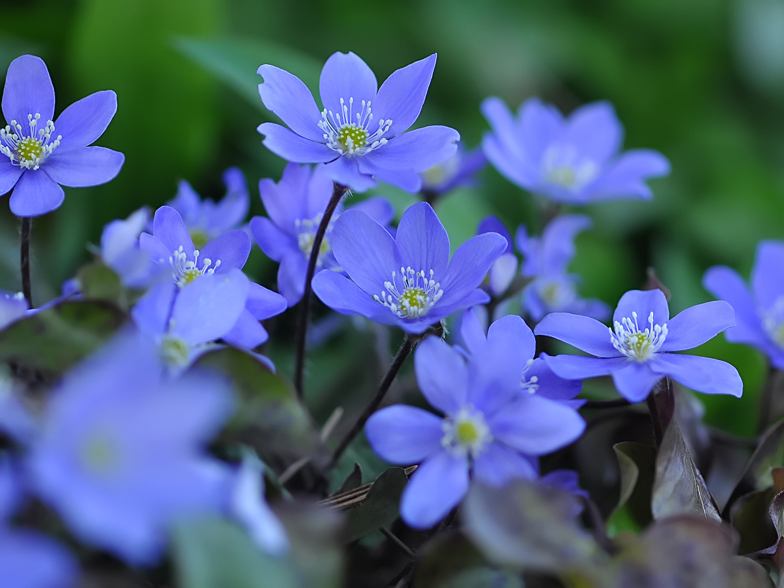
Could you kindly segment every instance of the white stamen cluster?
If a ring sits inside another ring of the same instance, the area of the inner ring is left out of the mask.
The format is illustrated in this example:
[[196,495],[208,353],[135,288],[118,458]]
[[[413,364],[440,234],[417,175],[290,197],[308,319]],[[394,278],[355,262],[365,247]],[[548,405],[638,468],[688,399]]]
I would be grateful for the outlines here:
[[621,322],[615,321],[614,326],[615,332],[609,329],[612,344],[614,348],[624,355],[639,362],[647,361],[652,355],[658,351],[666,339],[668,332],[667,324],[659,325],[654,323],[654,315],[651,311],[648,317],[648,326],[644,331],[639,329],[637,312],[632,312],[632,319],[624,317]]
[[[295,227],[298,233],[297,237],[299,248],[305,257],[309,259],[313,247],[317,231],[323,217],[322,212],[312,219],[295,219]],[[320,246],[317,261],[317,267],[321,267],[322,263],[322,258],[331,251],[331,244],[329,238],[335,218],[334,216],[328,226]]]
[[393,271],[392,281],[383,282],[387,292],[382,292],[380,296],[374,294],[373,299],[387,307],[400,318],[415,319],[427,314],[432,307],[442,296],[444,292],[441,288],[440,283],[433,280],[434,273],[432,269],[426,274],[425,270],[416,271],[410,267],[400,268],[400,274],[403,284],[403,292],[399,291],[396,281],[397,273]]
[[544,177],[548,183],[559,185],[573,191],[578,191],[594,179],[599,174],[599,167],[592,160],[580,157],[578,150],[572,145],[553,145],[547,149],[542,161],[542,169]]
[[457,415],[449,416],[442,421],[442,429],[444,433],[441,442],[443,447],[454,456],[459,457],[467,456],[474,458],[479,454],[493,441],[493,437],[487,424],[483,413],[472,406],[468,405],[461,408]]
[[761,321],[764,329],[770,338],[780,347],[784,348],[784,295],[777,298],[772,308],[766,311],[760,313]]
[[203,259],[201,269],[198,266],[200,251],[194,249],[194,261],[188,260],[181,245],[168,259],[172,267],[172,275],[174,280],[180,288],[189,284],[202,275],[208,274],[213,274],[221,264],[221,260],[217,260],[213,266],[212,260],[208,258]]
[[60,143],[62,136],[58,135],[52,140],[55,130],[54,121],[48,120],[43,128],[37,129],[41,116],[38,112],[34,115],[27,114],[29,134],[25,135],[23,126],[14,119],[4,128],[0,128],[0,153],[8,157],[13,165],[30,170],[37,170]]
[[364,155],[386,144],[388,139],[382,137],[389,129],[392,123],[390,119],[379,119],[377,129],[371,132],[373,117],[370,101],[361,100],[361,110],[357,113],[353,112],[354,98],[350,97],[347,105],[342,97],[340,101],[341,111],[337,114],[324,108],[321,114],[322,118],[318,124],[323,133],[327,146],[342,155],[355,156]]
[[534,362],[534,359],[528,359],[525,365],[521,374],[521,382],[520,386],[522,391],[526,392],[531,395],[535,394],[539,387],[538,380],[538,376],[531,376],[530,378],[526,378],[526,375],[530,367]]

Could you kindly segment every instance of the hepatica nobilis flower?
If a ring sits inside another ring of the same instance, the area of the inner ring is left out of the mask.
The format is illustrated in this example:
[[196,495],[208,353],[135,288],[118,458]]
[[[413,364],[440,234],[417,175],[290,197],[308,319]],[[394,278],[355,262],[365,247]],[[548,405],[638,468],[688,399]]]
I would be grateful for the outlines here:
[[124,162],[124,154],[102,147],[88,146],[101,136],[116,112],[117,106],[116,94],[112,91],[96,92],[68,107],[53,122],[55,99],[54,89],[46,66],[40,58],[28,54],[14,60],[9,66],[2,101],[2,109],[7,125],[0,129],[0,195],[14,189],[10,199],[10,210],[19,217],[32,217],[47,213],[59,207],[64,200],[64,192],[61,186],[76,187],[92,186],[108,182],[116,176]]
[[710,268],[703,277],[703,284],[708,291],[732,305],[735,312],[736,325],[728,329],[725,334],[728,341],[747,344],[755,347],[766,354],[773,365],[779,369],[784,369],[784,278],[784,243],[779,241],[763,241],[758,245],[749,288],[739,274],[729,267],[721,266]]
[[[312,167],[307,165],[289,164],[284,170],[282,178],[277,184],[270,179],[262,179],[259,183],[260,194],[269,218],[257,217],[251,218],[250,227],[253,237],[267,256],[280,263],[277,278],[279,291],[287,299],[289,306],[296,304],[303,296],[308,264],[316,233],[333,191],[333,184],[324,171],[323,166]],[[388,201],[378,196],[353,205],[352,210],[361,210],[383,226],[389,225],[394,216],[394,209]],[[343,207],[339,205],[328,226],[317,259],[316,271],[340,269],[331,248],[331,233],[336,219],[340,216]]]
[[701,345],[735,324],[733,308],[724,301],[709,302],[688,308],[671,319],[666,298],[660,290],[639,291],[635,290],[626,293],[620,300],[613,317],[613,329],[591,318],[567,313],[553,313],[546,316],[535,328],[535,333],[559,339],[597,357],[562,355],[546,358],[547,363],[556,374],[564,378],[577,379],[611,375],[619,393],[632,403],[644,400],[658,381],[667,376],[696,391],[711,394],[727,394],[740,397],[742,393],[742,382],[736,369],[728,363],[711,358],[673,353]]
[[444,194],[457,188],[473,186],[479,183],[475,177],[487,164],[487,159],[480,146],[469,152],[458,146],[457,152],[451,157],[442,162],[427,169],[421,173],[423,192],[429,192],[435,194]]
[[454,312],[489,301],[489,296],[479,288],[490,266],[503,252],[507,244],[504,238],[494,233],[475,236],[459,247],[449,261],[450,245],[446,231],[429,204],[419,203],[412,206],[403,214],[394,239],[387,230],[361,211],[350,210],[342,214],[335,223],[332,233],[332,247],[336,259],[348,277],[333,271],[324,271],[314,277],[313,290],[324,303],[342,314],[360,314],[378,323],[398,326],[408,333],[421,334],[431,326]]
[[428,401],[442,416],[411,406],[395,405],[379,410],[368,419],[365,432],[372,447],[383,459],[402,466],[422,462],[403,492],[400,515],[408,525],[417,528],[431,527],[462,500],[469,487],[469,472],[483,483],[499,486],[517,478],[537,479],[538,472],[530,457],[549,453],[570,443],[582,434],[586,424],[575,410],[537,395],[520,394],[521,375],[535,345],[532,335],[528,340],[529,349],[521,350],[516,346],[525,335],[518,332],[523,320],[494,322],[488,340],[466,363],[463,354],[432,335],[420,343],[415,353],[415,370],[419,387]]
[[623,130],[612,106],[604,101],[580,107],[565,119],[554,106],[543,104],[537,97],[522,103],[516,119],[500,98],[492,97],[483,101],[482,110],[493,130],[485,134],[482,147],[489,160],[501,174],[520,187],[557,202],[572,204],[586,204],[593,201],[623,199],[651,199],[652,192],[645,183],[646,179],[668,174],[670,169],[669,161],[657,151],[641,149],[632,150],[619,154],[623,134]]
[[310,91],[299,78],[272,65],[262,65],[257,72],[265,81],[258,87],[264,105],[282,119],[289,128],[273,123],[262,123],[257,130],[265,136],[264,145],[283,158],[295,163],[325,163],[326,174],[335,182],[360,192],[375,186],[377,180],[392,184],[410,192],[418,192],[421,186],[419,173],[455,154],[459,134],[453,129],[442,126],[431,126],[404,133],[419,116],[434,70],[436,59],[433,55],[396,71],[378,88],[375,76],[363,60],[353,53],[336,52],[327,60],[321,73],[319,89],[324,110],[319,110]]

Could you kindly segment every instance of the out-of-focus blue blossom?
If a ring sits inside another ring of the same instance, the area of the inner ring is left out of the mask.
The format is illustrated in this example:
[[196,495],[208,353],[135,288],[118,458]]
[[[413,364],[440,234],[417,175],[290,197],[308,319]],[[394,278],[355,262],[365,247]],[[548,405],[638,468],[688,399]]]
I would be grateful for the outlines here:
[[[321,166],[314,167],[289,163],[284,170],[281,181],[276,184],[271,179],[262,179],[259,183],[260,194],[269,218],[255,216],[250,223],[250,229],[256,241],[267,256],[280,263],[278,274],[278,288],[291,307],[303,297],[308,262],[317,230],[333,191],[333,184]],[[374,220],[385,227],[394,218],[394,209],[384,198],[376,197],[359,203],[352,208],[366,213]],[[331,240],[332,226],[343,210],[340,205],[333,215],[321,245],[316,271],[340,269],[332,251]]]
[[733,308],[724,301],[711,302],[688,308],[671,319],[666,298],[660,290],[639,291],[633,290],[626,293],[620,300],[613,317],[614,330],[589,317],[565,313],[553,313],[548,315],[535,327],[535,334],[556,338],[597,357],[562,355],[545,358],[548,365],[560,378],[579,379],[611,375],[619,393],[630,402],[638,402],[645,399],[658,381],[667,376],[696,391],[711,394],[726,394],[741,397],[743,385],[737,370],[728,363],[710,358],[672,353],[701,345],[735,323]]
[[477,235],[488,233],[496,233],[505,238],[507,244],[503,253],[491,266],[487,276],[487,286],[491,295],[497,298],[502,296],[510,286],[517,272],[518,262],[514,250],[510,233],[502,222],[495,215],[489,215],[480,222],[477,228]]
[[15,392],[13,379],[8,374],[2,373],[0,377],[0,431],[18,443],[24,445],[30,442],[38,432],[38,423],[21,399]]
[[230,467],[208,456],[204,447],[230,415],[233,405],[232,393],[222,378],[213,373],[190,373],[176,380],[162,379],[155,347],[134,333],[121,336],[69,373],[53,392],[44,417],[42,432],[31,445],[25,464],[32,491],[57,511],[74,535],[85,543],[105,549],[132,564],[154,564],[162,554],[170,525],[181,518],[225,511],[232,477]]
[[532,279],[523,292],[523,307],[533,320],[537,322],[547,314],[553,312],[568,312],[592,317],[603,321],[610,315],[610,307],[598,300],[580,298],[575,289],[581,278],[577,275],[567,273],[567,267],[575,253],[574,238],[578,233],[591,227],[591,219],[582,215],[565,215],[558,217],[548,224],[541,237],[529,237],[525,226],[521,225],[516,233],[516,243],[524,258],[521,273],[523,277]]
[[500,173],[518,186],[556,202],[578,205],[596,201],[624,199],[651,199],[653,193],[645,183],[646,179],[669,174],[670,168],[668,160],[657,151],[638,149],[619,153],[624,132],[612,106],[607,101],[589,104],[575,110],[567,119],[553,106],[544,104],[537,98],[531,98],[522,104],[515,118],[500,98],[492,97],[482,102],[482,111],[493,129],[484,135],[482,147],[487,157]]
[[176,210],[182,218],[190,234],[196,248],[202,248],[210,241],[226,231],[239,228],[246,217],[250,206],[250,197],[244,175],[238,168],[230,168],[223,173],[223,180],[227,190],[226,194],[220,202],[215,202],[209,199],[202,200],[187,181],[181,181],[176,197],[167,204]]
[[79,579],[79,569],[77,561],[63,546],[46,536],[32,530],[3,527],[0,523],[0,578],[3,586],[11,588],[70,588],[75,587]]
[[112,91],[97,92],[69,105],[53,123],[55,99],[54,89],[46,66],[40,58],[24,54],[9,65],[2,101],[2,110],[7,124],[0,132],[0,195],[13,190],[10,200],[10,209],[16,216],[29,217],[42,215],[59,207],[65,198],[61,185],[75,187],[95,186],[109,181],[119,173],[124,161],[124,154],[102,147],[88,146],[101,136],[114,116],[117,108],[116,94]]
[[310,91],[299,78],[272,65],[262,65],[258,70],[264,81],[258,88],[264,105],[282,119],[289,128],[273,123],[262,123],[257,130],[265,136],[263,142],[271,151],[289,161],[299,163],[324,163],[327,176],[335,182],[359,192],[375,187],[377,181],[383,181],[413,193],[421,189],[421,179],[419,173],[447,159],[455,153],[460,136],[454,129],[442,126],[430,126],[405,133],[419,116],[435,68],[436,56],[432,55],[396,71],[378,88],[375,76],[363,60],[353,53],[336,52],[328,59],[321,73],[319,90],[324,110],[320,112]]
[[0,290],[0,329],[4,328],[12,323],[28,314],[29,306],[24,296],[21,292],[16,293],[12,293]]
[[343,314],[359,314],[381,324],[398,326],[409,333],[419,334],[454,312],[490,301],[488,296],[479,286],[493,262],[501,255],[506,247],[505,238],[493,233],[475,236],[459,247],[449,261],[450,247],[447,233],[430,205],[424,202],[413,205],[403,214],[395,237],[365,213],[355,210],[346,211],[336,220],[332,233],[332,247],[336,259],[348,277],[334,271],[325,271],[316,275],[313,281],[313,291],[326,305]]
[[104,263],[115,271],[120,277],[124,285],[131,288],[145,288],[154,277],[154,270],[160,269],[152,263],[148,252],[140,248],[139,237],[147,225],[150,211],[148,207],[144,207],[132,213],[126,220],[114,220],[105,226],[101,236],[101,248],[100,253]]
[[777,241],[763,241],[758,245],[749,288],[739,274],[729,267],[721,266],[710,268],[703,277],[703,284],[708,291],[732,305],[735,312],[736,324],[727,330],[725,334],[728,341],[747,344],[755,347],[767,355],[774,366],[779,369],[784,369],[784,278],[784,243]]
[[[535,479],[539,476],[530,456],[546,454],[570,443],[582,434],[586,424],[575,410],[541,396],[520,393],[521,375],[526,365],[526,359],[533,356],[535,344],[533,336],[523,332],[524,322],[518,317],[510,316],[495,322],[491,327],[488,341],[466,362],[460,352],[433,336],[424,339],[415,352],[415,370],[420,389],[432,406],[443,413],[443,417],[416,407],[395,405],[379,410],[368,419],[365,431],[371,446],[386,461],[402,465],[422,462],[403,492],[400,515],[409,526],[427,529],[442,518],[463,499],[469,487],[469,471],[483,483],[498,486],[517,478]],[[525,348],[518,347],[521,341],[527,342]]]
[[440,195],[461,187],[473,186],[477,184],[476,175],[487,165],[487,159],[480,146],[469,153],[459,145],[456,153],[448,159],[427,169],[421,173],[422,181],[422,191]]

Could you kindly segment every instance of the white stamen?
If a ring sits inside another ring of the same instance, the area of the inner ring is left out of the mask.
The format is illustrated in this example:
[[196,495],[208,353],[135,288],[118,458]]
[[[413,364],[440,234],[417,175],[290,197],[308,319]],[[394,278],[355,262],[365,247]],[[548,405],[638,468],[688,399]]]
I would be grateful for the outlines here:
[[387,119],[379,119],[376,131],[371,131],[371,124],[373,120],[373,115],[370,101],[361,100],[361,109],[358,113],[353,112],[354,98],[350,97],[347,106],[343,98],[340,99],[340,110],[337,114],[324,108],[321,114],[322,120],[318,122],[319,128],[323,131],[327,146],[342,155],[355,156],[364,155],[386,144],[388,140],[382,136],[388,132],[393,120]]
[[654,316],[652,311],[647,318],[649,326],[644,331],[640,330],[638,323],[638,317],[636,312],[632,312],[632,319],[624,317],[621,322],[615,321],[614,325],[615,331],[609,329],[612,345],[622,354],[639,362],[647,361],[660,349],[665,340],[668,333],[667,324],[654,324]]
[[416,271],[410,267],[400,268],[400,279],[402,283],[402,293],[398,287],[397,274],[393,270],[392,281],[384,282],[385,291],[378,295],[373,296],[374,300],[387,307],[400,318],[415,319],[427,314],[432,307],[442,296],[444,292],[440,287],[440,283],[435,281],[433,270],[429,270],[427,274],[424,270]]
[[487,424],[483,413],[472,406],[467,404],[456,415],[445,418],[442,423],[443,436],[441,442],[443,447],[453,455],[457,457],[463,457],[467,456],[474,458],[479,454],[493,441],[493,437]]
[[200,251],[195,249],[193,255],[194,261],[188,259],[181,245],[169,258],[169,262],[172,267],[172,275],[174,280],[181,288],[189,284],[202,275],[209,275],[214,273],[221,264],[221,260],[216,260],[214,264],[210,258],[203,258],[201,269],[198,266]]
[[27,115],[27,130],[14,119],[4,128],[0,128],[0,153],[8,157],[13,165],[30,170],[37,170],[40,166],[59,145],[62,138],[59,134],[53,139],[55,128],[53,121],[48,120],[44,128],[37,128],[41,115],[37,113]]
[[546,151],[542,161],[542,172],[547,182],[561,186],[573,192],[577,192],[593,180],[599,174],[599,168],[595,162],[582,156],[573,145],[552,145]]

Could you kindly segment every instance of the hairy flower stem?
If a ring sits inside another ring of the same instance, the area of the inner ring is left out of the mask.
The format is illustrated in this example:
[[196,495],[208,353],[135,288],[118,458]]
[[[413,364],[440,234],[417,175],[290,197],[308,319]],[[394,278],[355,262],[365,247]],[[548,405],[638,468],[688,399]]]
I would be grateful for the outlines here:
[[334,453],[326,469],[328,470],[335,466],[341,456],[346,449],[363,428],[368,419],[378,407],[406,359],[413,349],[413,343],[410,336],[406,336],[404,341],[377,390],[375,394],[362,413],[350,430],[341,441]]
[[31,223],[31,218],[27,217],[21,217],[21,247],[20,262],[22,286],[23,294],[28,304],[29,308],[33,308],[31,289],[30,266],[30,255]]
[[323,215],[314,238],[310,254],[301,307],[294,378],[294,382],[298,397],[301,401],[304,397],[304,369],[306,350],[307,332],[310,315],[312,292],[312,282],[323,240],[333,214],[344,195],[349,191],[348,187],[334,183],[332,196]]

